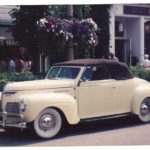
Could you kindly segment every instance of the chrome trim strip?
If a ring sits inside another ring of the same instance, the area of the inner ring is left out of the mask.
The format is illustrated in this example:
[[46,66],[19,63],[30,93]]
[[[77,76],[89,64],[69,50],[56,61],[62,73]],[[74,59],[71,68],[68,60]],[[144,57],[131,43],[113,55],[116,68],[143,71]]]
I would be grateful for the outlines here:
[[[12,95],[10,94],[11,92],[15,92],[14,94],[20,91],[22,92],[22,91],[36,91],[36,90],[39,91],[39,90],[56,90],[62,88],[62,89],[68,89],[68,88],[70,89],[70,88],[74,88],[74,86],[70,86],[69,87],[67,86],[68,87],[42,88],[42,89],[25,89],[25,90],[7,91],[3,93],[7,95],[8,94],[9,95],[9,94]],[[9,92],[10,92],[10,93]]]
[[0,122],[0,126],[4,127],[14,127],[23,129],[26,128],[26,123],[24,122],[16,124],[10,124],[6,123],[5,126],[3,126],[3,122],[1,120]]
[[7,91],[2,94],[6,95],[11,95],[16,93],[18,91]]
[[[23,122],[23,115],[21,114],[11,114],[4,111],[5,112],[1,112],[0,115],[1,117],[2,115],[2,122],[0,119],[0,126],[4,127],[2,128],[9,127],[14,127],[23,129],[26,128],[26,122]],[[5,122],[7,121],[7,116],[16,116],[20,117],[20,123],[15,123],[13,124]]]

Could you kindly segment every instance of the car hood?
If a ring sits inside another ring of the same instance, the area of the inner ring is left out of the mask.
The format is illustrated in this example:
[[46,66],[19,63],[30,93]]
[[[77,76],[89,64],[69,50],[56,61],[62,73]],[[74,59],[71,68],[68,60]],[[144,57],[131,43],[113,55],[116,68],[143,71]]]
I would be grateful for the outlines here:
[[36,90],[41,89],[39,90],[46,89],[50,89],[61,88],[65,88],[74,87],[75,83],[75,81],[73,80],[52,80],[47,79],[43,80],[38,80],[30,81],[20,82],[16,82],[8,83],[6,86],[4,91],[6,92],[7,91],[15,91],[30,90]]
[[148,83],[149,85],[150,82],[149,82],[146,80],[136,77],[133,78],[133,79],[135,83],[141,83],[139,84],[144,83]]

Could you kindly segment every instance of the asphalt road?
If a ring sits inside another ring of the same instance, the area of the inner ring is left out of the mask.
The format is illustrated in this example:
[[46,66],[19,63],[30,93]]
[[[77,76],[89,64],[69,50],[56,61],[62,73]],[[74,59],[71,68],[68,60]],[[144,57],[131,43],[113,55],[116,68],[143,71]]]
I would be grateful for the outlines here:
[[33,135],[31,132],[27,131],[7,132],[1,129],[0,130],[0,146],[44,146],[97,146],[115,146],[120,145],[124,146],[133,145],[150,145],[150,123],[146,124],[141,123],[139,120],[134,117],[125,117],[121,118],[115,118],[113,119],[82,123],[78,124],[79,125],[70,126],[62,130],[60,134],[54,138],[52,139],[46,140],[40,139]]

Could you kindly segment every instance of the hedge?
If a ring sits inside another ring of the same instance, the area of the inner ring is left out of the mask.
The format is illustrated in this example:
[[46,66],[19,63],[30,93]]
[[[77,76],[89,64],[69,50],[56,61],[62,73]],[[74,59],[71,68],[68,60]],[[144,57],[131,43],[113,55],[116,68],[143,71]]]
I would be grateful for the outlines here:
[[34,75],[30,72],[24,72],[20,73],[14,72],[2,72],[4,73],[0,73],[0,91],[1,91],[3,87],[7,82],[12,81],[18,82],[19,81],[23,81],[34,80],[38,79],[38,77]]
[[[43,75],[34,76],[36,75],[34,75],[30,72],[16,73],[18,72],[3,72],[5,73],[0,73],[0,91],[1,91],[3,87],[7,82],[12,81],[26,81],[31,80],[42,79],[43,77]],[[130,69],[134,76],[144,79],[150,82],[150,70],[147,70],[141,67],[131,67]]]
[[150,70],[148,70],[142,67],[132,67],[130,68],[133,73],[134,76],[137,77],[144,79],[150,82]]

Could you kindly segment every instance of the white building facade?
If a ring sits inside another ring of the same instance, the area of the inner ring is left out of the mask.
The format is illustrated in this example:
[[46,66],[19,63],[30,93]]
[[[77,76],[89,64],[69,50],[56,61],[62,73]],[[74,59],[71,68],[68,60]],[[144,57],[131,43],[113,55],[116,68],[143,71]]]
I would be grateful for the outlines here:
[[6,42],[8,46],[9,45],[14,44],[14,39],[11,32],[9,31],[11,27],[13,24],[11,16],[10,17],[9,12],[13,9],[17,7],[15,6],[5,5],[1,5],[0,8],[0,45],[3,45],[5,41],[5,44]]
[[142,65],[143,63],[144,56],[145,54],[149,54],[150,55],[150,11],[150,5],[135,5],[116,4],[112,6],[110,10],[110,38],[109,51],[113,53],[118,57],[120,61],[127,63],[129,65],[133,65],[137,64]]
[[[129,65],[136,65],[134,64],[142,65],[143,63],[144,55],[147,54],[150,56],[150,5],[148,4],[119,4],[115,4],[111,6],[110,13],[110,34],[109,51],[113,53],[118,57],[119,61],[127,63]],[[11,27],[12,23],[12,19],[9,14],[10,10],[17,7],[15,6],[0,6],[0,46],[2,46],[5,40],[9,46],[14,40],[14,39],[11,34],[11,33],[5,30],[6,28]],[[39,64],[38,64],[40,72],[42,72],[42,59],[41,55],[38,56]],[[49,66],[49,60],[48,56],[45,60],[45,70],[48,70]]]

